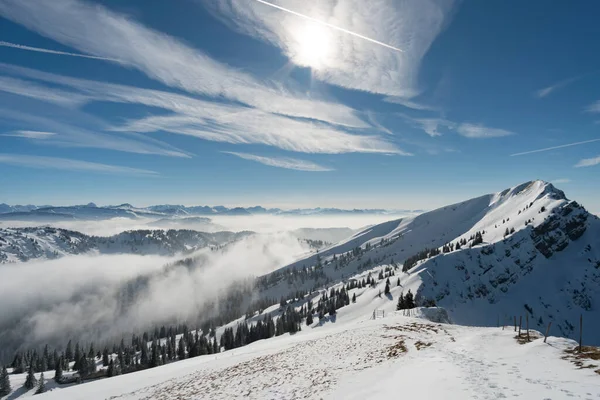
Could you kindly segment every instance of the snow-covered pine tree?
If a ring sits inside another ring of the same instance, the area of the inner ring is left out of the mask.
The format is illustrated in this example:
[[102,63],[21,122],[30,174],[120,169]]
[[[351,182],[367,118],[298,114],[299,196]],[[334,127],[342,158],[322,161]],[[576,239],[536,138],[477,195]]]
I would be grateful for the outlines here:
[[45,381],[44,377],[44,373],[42,371],[40,378],[37,390],[36,390],[35,394],[41,394],[45,392],[46,392]]
[[34,366],[30,365],[27,373],[27,377],[23,386],[24,386],[25,389],[29,390],[33,389],[36,385],[37,381],[34,375],[33,367]]

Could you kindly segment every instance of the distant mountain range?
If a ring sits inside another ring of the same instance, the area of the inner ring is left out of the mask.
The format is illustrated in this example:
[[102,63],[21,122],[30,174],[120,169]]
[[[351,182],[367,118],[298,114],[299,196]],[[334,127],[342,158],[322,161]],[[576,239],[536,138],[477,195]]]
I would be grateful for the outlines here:
[[206,247],[215,246],[222,246],[253,234],[253,232],[230,232],[226,231],[213,233],[199,232],[191,230],[142,230],[128,231],[115,235],[107,237],[90,236],[74,231],[49,227],[36,227],[34,228],[0,228],[0,264],[6,263],[25,262],[34,259],[56,259],[64,256],[94,253],[103,254],[128,254],[172,256],[177,254],[184,255]]
[[0,203],[0,221],[42,221],[49,222],[69,220],[102,220],[114,218],[126,218],[130,219],[145,218],[161,218],[207,216],[240,216],[263,215],[304,216],[339,215],[396,214],[419,213],[424,210],[395,210],[373,209],[354,209],[318,208],[283,210],[278,208],[266,208],[259,206],[247,207],[201,206],[165,205],[155,205],[143,208],[136,207],[127,203],[119,205],[99,206],[93,203],[84,205],[62,206],[8,205]]

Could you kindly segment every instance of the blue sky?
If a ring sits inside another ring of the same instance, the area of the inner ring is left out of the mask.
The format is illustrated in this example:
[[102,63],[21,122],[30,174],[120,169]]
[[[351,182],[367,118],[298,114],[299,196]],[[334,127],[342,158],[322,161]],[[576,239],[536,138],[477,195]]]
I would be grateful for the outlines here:
[[334,206],[340,207],[431,208],[536,179],[551,181],[593,212],[600,211],[600,56],[592,47],[600,38],[598,2],[409,0],[405,2],[348,0],[198,0],[160,1],[0,0],[0,202],[46,204],[100,203],[105,204],[128,202],[138,205],[158,203],[248,205],[291,207]]

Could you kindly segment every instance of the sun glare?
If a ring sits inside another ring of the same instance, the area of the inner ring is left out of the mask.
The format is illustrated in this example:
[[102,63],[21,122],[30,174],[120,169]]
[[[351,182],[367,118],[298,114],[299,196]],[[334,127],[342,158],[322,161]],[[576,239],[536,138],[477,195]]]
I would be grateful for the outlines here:
[[317,24],[307,24],[298,29],[293,57],[295,62],[300,65],[316,69],[321,68],[326,62],[331,53],[331,33],[328,28]]

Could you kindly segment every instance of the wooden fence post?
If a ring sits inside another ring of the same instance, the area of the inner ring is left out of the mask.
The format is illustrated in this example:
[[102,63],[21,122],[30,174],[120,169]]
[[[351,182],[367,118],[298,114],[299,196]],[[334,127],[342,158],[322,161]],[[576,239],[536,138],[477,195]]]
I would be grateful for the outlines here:
[[580,354],[582,351],[582,322],[583,318],[581,313],[580,318],[580,332],[579,349]]
[[529,313],[527,313],[526,316],[526,325],[527,335],[527,339],[528,343],[530,341],[529,328]]
[[521,332],[522,320],[522,316],[520,316],[519,319],[518,335],[519,339],[521,336]]
[[550,328],[552,324],[552,321],[550,321],[547,328],[545,335],[544,343],[546,343],[547,338],[549,333]]
[[517,325],[516,316],[514,316],[514,331],[517,332]]

